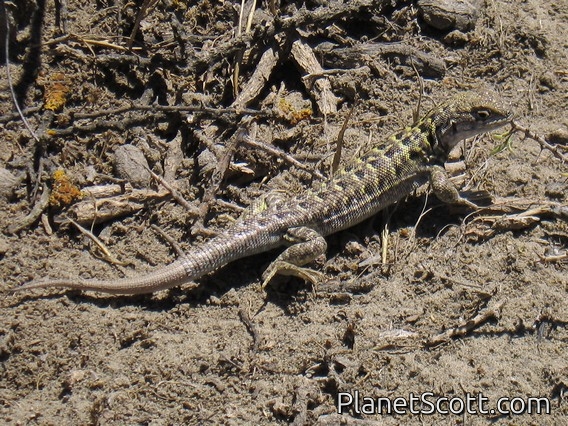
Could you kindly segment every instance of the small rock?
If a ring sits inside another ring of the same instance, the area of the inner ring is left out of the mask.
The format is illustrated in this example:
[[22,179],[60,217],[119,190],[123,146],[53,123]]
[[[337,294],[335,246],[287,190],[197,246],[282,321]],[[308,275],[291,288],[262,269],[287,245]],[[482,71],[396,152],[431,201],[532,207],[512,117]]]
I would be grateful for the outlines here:
[[562,182],[552,182],[547,184],[545,188],[545,195],[551,199],[554,199],[559,201],[563,201],[566,197],[567,191],[567,187],[566,183]]
[[147,161],[142,151],[137,147],[133,145],[123,145],[116,149],[115,153],[114,164],[117,175],[131,183],[134,187],[143,188],[149,187],[151,182],[151,175],[148,170],[149,166]]
[[568,146],[568,130],[560,128],[556,130],[549,133],[545,138],[548,142],[555,145],[559,145]]
[[9,250],[11,246],[10,245],[8,241],[4,238],[0,237],[0,258],[2,258]]
[[203,174],[208,174],[214,171],[218,162],[216,156],[208,149],[204,149],[198,156],[197,161],[201,169]]
[[550,90],[554,90],[558,89],[558,80],[553,72],[549,71],[548,71],[539,77],[539,81],[540,91],[542,92]]
[[471,1],[465,0],[420,0],[418,3],[418,9],[420,14],[426,23],[432,27],[441,30],[452,30],[456,29],[462,31],[467,31],[473,29],[478,18],[477,8],[473,5]]
[[449,44],[447,45],[458,47],[462,47],[466,45],[468,43],[469,39],[467,35],[461,31],[457,30],[454,30],[449,33],[443,38],[444,43]]
[[13,174],[8,170],[4,168],[0,168],[0,199],[8,199],[12,198],[16,189],[19,185],[21,180]]

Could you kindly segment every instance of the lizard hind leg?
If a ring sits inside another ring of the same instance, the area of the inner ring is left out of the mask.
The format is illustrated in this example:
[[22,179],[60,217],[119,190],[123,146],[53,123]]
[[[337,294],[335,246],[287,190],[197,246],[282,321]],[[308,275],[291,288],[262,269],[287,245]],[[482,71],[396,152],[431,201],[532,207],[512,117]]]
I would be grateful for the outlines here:
[[263,274],[263,289],[267,285],[274,276],[278,274],[298,277],[307,281],[314,285],[322,281],[326,276],[322,273],[302,266],[314,260],[321,255],[326,253],[327,249],[327,243],[323,236],[316,231],[308,227],[295,227],[289,229],[285,235],[284,238],[292,244],[279,255],[269,266]]

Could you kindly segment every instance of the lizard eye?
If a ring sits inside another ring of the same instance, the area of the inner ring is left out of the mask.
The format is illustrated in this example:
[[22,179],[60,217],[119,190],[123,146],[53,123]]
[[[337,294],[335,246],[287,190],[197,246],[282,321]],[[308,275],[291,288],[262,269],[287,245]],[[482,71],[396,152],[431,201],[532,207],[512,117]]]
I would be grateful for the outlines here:
[[475,114],[476,118],[483,121],[487,119],[491,115],[489,111],[487,110],[477,110],[479,111],[475,111]]

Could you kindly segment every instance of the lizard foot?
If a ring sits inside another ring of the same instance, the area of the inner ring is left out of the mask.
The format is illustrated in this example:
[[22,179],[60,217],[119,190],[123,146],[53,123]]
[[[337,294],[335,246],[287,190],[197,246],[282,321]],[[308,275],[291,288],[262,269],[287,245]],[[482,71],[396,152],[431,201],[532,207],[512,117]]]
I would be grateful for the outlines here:
[[263,278],[262,288],[265,288],[275,275],[295,276],[309,282],[314,286],[326,279],[325,274],[315,270],[295,265],[286,261],[276,260],[271,264],[263,274],[262,278]]

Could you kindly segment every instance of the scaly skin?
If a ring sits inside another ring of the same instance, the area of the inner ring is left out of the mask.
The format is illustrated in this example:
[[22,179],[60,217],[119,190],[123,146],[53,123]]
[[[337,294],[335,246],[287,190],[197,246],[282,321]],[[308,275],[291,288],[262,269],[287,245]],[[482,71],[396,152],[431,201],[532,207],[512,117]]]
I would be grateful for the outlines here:
[[288,246],[268,268],[263,277],[265,285],[275,274],[295,275],[315,283],[323,277],[321,273],[301,267],[325,252],[327,247],[324,237],[357,224],[408,195],[416,188],[429,180],[435,194],[444,202],[462,204],[475,208],[475,204],[461,198],[457,190],[447,179],[443,167],[449,153],[461,140],[496,129],[510,122],[511,114],[499,108],[490,99],[469,93],[457,96],[433,109],[418,123],[391,136],[387,147],[374,147],[339,170],[334,177],[318,189],[290,199],[264,200],[262,211],[248,214],[237,221],[234,226],[207,242],[192,248],[188,254],[169,265],[147,275],[138,277],[104,281],[73,279],[37,280],[14,289],[18,291],[37,288],[60,287],[117,294],[133,294],[148,293],[173,287],[196,279],[238,259],[267,251],[280,246]]

